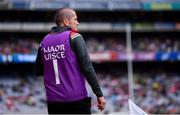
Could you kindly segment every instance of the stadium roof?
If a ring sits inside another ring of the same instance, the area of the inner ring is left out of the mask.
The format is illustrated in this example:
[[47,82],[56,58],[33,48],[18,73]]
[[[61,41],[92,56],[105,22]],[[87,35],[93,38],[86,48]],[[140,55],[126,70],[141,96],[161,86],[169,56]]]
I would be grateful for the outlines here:
[[80,10],[131,10],[135,9],[140,10],[180,10],[180,0],[1,0],[0,3],[1,10],[2,9],[17,9],[36,10],[53,10],[62,7],[68,7]]

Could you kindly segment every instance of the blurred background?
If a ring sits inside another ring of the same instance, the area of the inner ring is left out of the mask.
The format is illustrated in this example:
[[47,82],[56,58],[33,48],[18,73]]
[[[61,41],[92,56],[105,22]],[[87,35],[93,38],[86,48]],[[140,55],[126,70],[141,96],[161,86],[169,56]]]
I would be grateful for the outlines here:
[[[55,25],[54,20],[54,14],[57,8],[68,7],[75,9],[78,15],[78,19],[80,23],[79,27],[79,31],[83,36],[86,42],[87,48],[94,67],[97,73],[97,78],[101,86],[107,101],[107,106],[103,113],[114,113],[123,114],[128,112],[128,98],[132,99],[138,106],[146,112],[152,114],[180,114],[180,28],[180,0],[73,0],[0,0],[0,113],[35,114],[47,114],[46,99],[43,83],[43,76],[34,76],[34,64],[39,44],[42,39],[49,31],[51,27]],[[89,92],[94,98],[92,104],[92,109],[93,113],[98,113],[94,96],[89,88]]]

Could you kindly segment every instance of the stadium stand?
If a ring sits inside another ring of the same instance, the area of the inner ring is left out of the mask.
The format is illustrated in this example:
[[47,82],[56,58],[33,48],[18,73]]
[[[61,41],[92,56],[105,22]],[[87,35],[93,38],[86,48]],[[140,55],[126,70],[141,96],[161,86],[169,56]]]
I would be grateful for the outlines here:
[[[133,60],[134,91],[135,103],[146,112],[152,114],[180,114],[180,88],[179,84],[180,78],[180,74],[178,70],[180,59],[180,22],[179,24],[180,17],[177,15],[180,13],[179,0],[156,0],[152,2],[152,0],[88,0],[86,3],[81,0],[72,1],[56,0],[1,0],[0,3],[0,113],[5,114],[13,113],[20,114],[47,114],[46,102],[46,98],[43,86],[42,77],[37,77],[33,75],[34,63],[36,57],[37,49],[41,40],[48,32],[53,25],[53,15],[56,9],[62,6],[65,7],[70,7],[77,10],[80,24],[79,29],[85,39],[88,51],[92,60],[105,96],[107,100],[107,106],[103,113],[127,113],[128,109],[128,104],[129,88],[127,69],[127,60],[126,27],[127,23],[131,25],[131,29]],[[93,97],[92,108],[93,113],[98,113],[95,102]],[[89,94],[93,96],[89,88]]]

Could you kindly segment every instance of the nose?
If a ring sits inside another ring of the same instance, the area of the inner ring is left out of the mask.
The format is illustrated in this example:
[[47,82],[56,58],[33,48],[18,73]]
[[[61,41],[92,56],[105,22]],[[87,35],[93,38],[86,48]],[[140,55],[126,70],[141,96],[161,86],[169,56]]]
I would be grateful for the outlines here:
[[78,20],[76,24],[79,25],[79,24]]

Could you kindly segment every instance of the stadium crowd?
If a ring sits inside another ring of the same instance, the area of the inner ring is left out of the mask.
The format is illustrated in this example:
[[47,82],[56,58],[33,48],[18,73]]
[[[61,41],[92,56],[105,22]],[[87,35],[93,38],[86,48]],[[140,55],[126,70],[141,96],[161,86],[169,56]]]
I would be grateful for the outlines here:
[[[157,51],[165,52],[180,51],[180,40],[176,39],[166,38],[161,39],[151,38],[137,38],[132,40],[132,47],[134,52],[159,52]],[[2,42],[0,44],[0,54],[7,54],[5,55],[17,53],[24,54],[36,54],[39,46],[39,42],[37,40],[29,38],[26,39],[10,39],[2,40]],[[121,38],[122,39],[116,38],[100,38],[102,39],[94,38],[88,38],[86,39],[87,49],[89,53],[102,52],[109,50],[113,51],[122,52],[126,52],[126,43],[125,39]]]
[[10,39],[2,40],[0,44],[0,54],[4,54],[6,55],[18,53],[23,54],[36,54],[39,46],[39,44],[36,40],[29,38],[25,39]]
[[[180,81],[180,75],[177,73],[167,73],[159,72],[149,73],[143,72],[145,73],[134,73],[134,79],[135,103],[144,110],[148,113],[155,114],[155,113],[168,114],[173,114],[180,113],[180,85],[178,84]],[[46,103],[45,92],[42,83],[42,79],[32,77],[32,76],[25,77],[23,76],[19,77],[15,76],[1,76],[0,81],[0,112],[3,113],[47,113],[46,107]],[[110,113],[117,112],[128,111],[128,79],[126,74],[117,71],[115,72],[105,72],[97,71],[97,77],[100,84],[101,84],[102,90],[107,101],[107,106],[104,113]],[[95,101],[95,97],[92,93],[91,89],[89,89],[89,95],[92,95],[93,99],[92,104],[92,109],[93,113],[98,113]]]
[[[180,51],[180,41],[178,39],[164,38],[160,39],[154,38],[137,38],[132,40],[132,45],[133,51],[138,52],[156,52],[160,51],[165,52]],[[119,52],[125,52],[126,50],[126,43],[125,39],[113,38],[98,39],[96,38],[92,38],[88,39],[86,43],[87,43],[88,51],[92,53],[97,52],[105,51],[107,50],[111,50]]]
[[135,99],[136,103],[142,107],[147,113],[160,114],[158,113],[165,114],[175,114],[180,113],[180,108],[179,110],[180,104],[180,88],[179,81],[180,83],[180,78],[179,74],[171,73],[160,72],[158,73],[144,73],[141,75],[139,74],[135,75]]
[[[135,103],[148,113],[154,114],[157,113],[166,113],[164,114],[172,113],[170,114],[180,113],[180,85],[178,84],[180,81],[180,74],[176,73],[160,73],[155,71],[154,73],[134,73],[135,90]],[[17,75],[9,77],[1,75],[0,80],[0,113],[47,113],[46,104],[45,92],[43,86],[41,88],[40,85],[42,80],[41,79],[30,76],[27,77],[23,76],[18,77]],[[97,76],[102,88],[104,95],[107,100],[107,106],[104,113],[118,112],[123,111],[128,111],[128,79],[126,74],[118,71],[110,72],[104,72],[98,71]],[[132,47],[134,52],[173,52],[180,51],[180,42],[178,39],[164,38],[160,39],[152,38],[137,38],[132,40]],[[0,44],[0,54],[10,55],[18,53],[23,54],[36,54],[40,43],[36,40],[31,38],[27,38],[25,39],[9,39],[3,40]],[[85,38],[86,42],[88,51],[90,53],[102,52],[110,50],[118,52],[126,52],[126,43],[125,39],[113,38],[94,38],[90,37],[86,39]],[[89,94],[93,96],[92,106],[92,110],[94,113],[98,112],[95,101],[95,97],[89,89]]]
[[42,83],[40,83],[40,80],[36,79],[35,80],[32,76],[24,77],[26,76],[12,75],[11,76],[7,75],[5,76],[1,75],[0,80],[0,113],[8,113],[12,114],[25,113],[34,113],[39,114],[46,113],[46,101],[44,89]]

